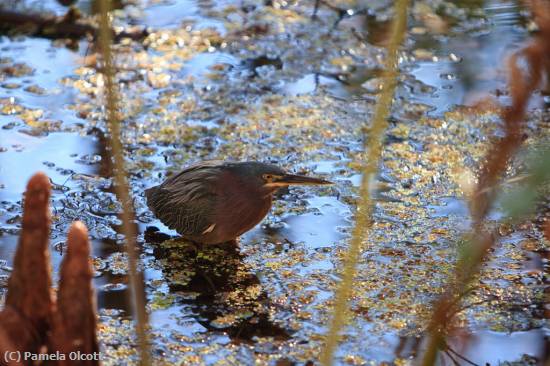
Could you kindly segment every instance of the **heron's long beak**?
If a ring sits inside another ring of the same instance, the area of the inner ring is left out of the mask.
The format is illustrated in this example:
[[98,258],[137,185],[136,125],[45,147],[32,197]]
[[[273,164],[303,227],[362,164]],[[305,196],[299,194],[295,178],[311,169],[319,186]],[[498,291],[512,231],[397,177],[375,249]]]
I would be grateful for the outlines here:
[[310,177],[299,175],[285,174],[280,178],[276,180],[272,183],[278,186],[299,185],[329,185],[334,183],[329,181],[317,178]]

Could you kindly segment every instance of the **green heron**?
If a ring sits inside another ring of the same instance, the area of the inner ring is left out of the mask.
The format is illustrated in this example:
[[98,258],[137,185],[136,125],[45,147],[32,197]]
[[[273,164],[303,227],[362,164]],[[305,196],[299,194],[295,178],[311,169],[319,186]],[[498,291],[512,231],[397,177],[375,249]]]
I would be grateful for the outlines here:
[[333,183],[325,180],[299,175],[289,174],[277,166],[258,162],[230,162],[209,161],[196,164],[169,178],[159,185],[146,190],[145,194],[149,208],[169,228],[175,230],[185,238],[197,243],[206,244],[216,244],[234,240],[239,236],[251,229],[266,216],[271,207],[273,195],[279,188],[291,185],[324,185]]

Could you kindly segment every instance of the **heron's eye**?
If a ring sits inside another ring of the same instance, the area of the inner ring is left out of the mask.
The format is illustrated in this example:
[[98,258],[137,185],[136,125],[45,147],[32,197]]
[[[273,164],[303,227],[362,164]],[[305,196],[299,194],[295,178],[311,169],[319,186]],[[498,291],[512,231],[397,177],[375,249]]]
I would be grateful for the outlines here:
[[273,176],[272,174],[263,174],[262,178],[268,183],[272,182],[274,177]]

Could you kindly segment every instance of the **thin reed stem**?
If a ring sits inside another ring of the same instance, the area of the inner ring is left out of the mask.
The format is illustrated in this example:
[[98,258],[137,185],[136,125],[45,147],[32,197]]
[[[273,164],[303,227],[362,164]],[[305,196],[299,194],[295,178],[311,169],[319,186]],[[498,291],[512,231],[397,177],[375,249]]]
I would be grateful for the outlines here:
[[370,183],[377,172],[383,146],[383,137],[388,124],[387,119],[390,113],[394,92],[397,84],[398,68],[398,50],[404,38],[407,22],[407,11],[409,0],[398,0],[395,4],[395,16],[391,35],[387,50],[387,56],[385,62],[384,86],[378,99],[369,136],[364,139],[363,151],[367,152],[368,158],[366,162],[362,162],[362,177],[359,202],[357,209],[351,243],[344,259],[342,279],[336,291],[334,308],[332,312],[332,320],[327,334],[326,343],[320,357],[321,364],[327,366],[332,365],[335,351],[339,340],[339,333],[346,320],[348,304],[351,293],[353,280],[355,276],[364,236],[372,224],[371,218],[373,209],[373,202],[370,197]]
[[112,157],[114,161],[114,167],[113,171],[116,195],[122,206],[122,231],[125,237],[128,257],[130,290],[132,298],[132,303],[136,318],[135,324],[139,347],[140,365],[150,365],[150,356],[148,340],[146,331],[148,320],[144,299],[144,283],[137,270],[138,256],[136,245],[136,231],[134,222],[135,217],[133,203],[130,193],[125,166],[123,149],[121,141],[120,126],[118,115],[119,93],[115,82],[112,51],[111,53],[112,36],[109,16],[110,0],[100,0],[100,30],[99,43],[104,63],[103,71],[105,87],[105,98],[107,118],[107,122],[110,132],[108,139]]

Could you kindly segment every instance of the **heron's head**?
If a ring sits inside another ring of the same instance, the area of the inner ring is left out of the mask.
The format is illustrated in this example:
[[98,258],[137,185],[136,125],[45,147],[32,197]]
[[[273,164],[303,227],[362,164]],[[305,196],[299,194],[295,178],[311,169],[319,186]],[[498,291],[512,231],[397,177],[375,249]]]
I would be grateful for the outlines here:
[[260,189],[263,190],[274,191],[282,187],[286,187],[292,185],[328,185],[333,184],[332,182],[322,179],[300,175],[289,174],[277,166],[270,164],[255,162],[245,162],[243,163],[235,164],[233,169],[241,176],[241,178],[252,183]]

